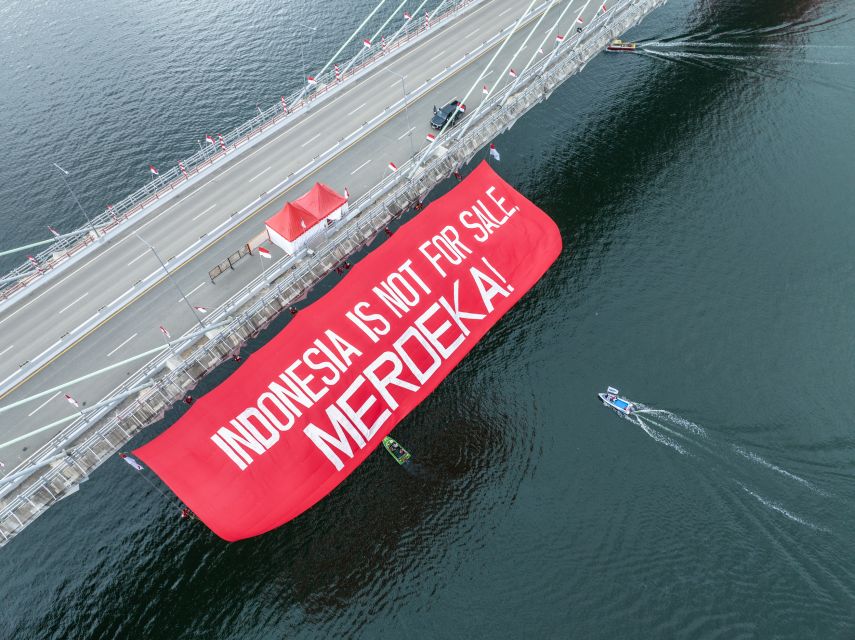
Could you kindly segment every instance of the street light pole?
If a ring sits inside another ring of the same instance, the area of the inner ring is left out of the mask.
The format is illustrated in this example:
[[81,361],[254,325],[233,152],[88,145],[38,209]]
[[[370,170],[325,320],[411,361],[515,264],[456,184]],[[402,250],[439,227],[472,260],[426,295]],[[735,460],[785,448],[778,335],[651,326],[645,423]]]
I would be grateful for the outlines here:
[[96,240],[99,236],[99,233],[86,212],[83,208],[77,197],[70,186],[66,178],[69,174],[69,172],[65,170],[56,163],[52,165],[59,170],[62,178],[66,186],[81,212],[82,212],[87,222],[95,234]]
[[[301,72],[304,82],[307,74],[303,51],[304,49],[304,44],[301,38],[300,45],[301,67]],[[310,30],[317,33],[317,28],[310,26],[295,20],[293,20],[294,23],[300,26]]]
[[408,134],[411,150],[411,157],[415,157],[415,149],[412,134],[413,128],[410,124],[408,109],[407,94],[405,82],[405,76],[402,75],[389,69],[385,69],[390,73],[400,78],[402,84],[403,98],[406,122],[408,129]]
[[135,233],[136,237],[148,247],[155,256],[165,272],[167,276],[178,291],[185,302],[190,309],[202,329],[206,327],[194,307],[190,303],[183,291],[174,279],[154,247],[145,240],[137,233]]

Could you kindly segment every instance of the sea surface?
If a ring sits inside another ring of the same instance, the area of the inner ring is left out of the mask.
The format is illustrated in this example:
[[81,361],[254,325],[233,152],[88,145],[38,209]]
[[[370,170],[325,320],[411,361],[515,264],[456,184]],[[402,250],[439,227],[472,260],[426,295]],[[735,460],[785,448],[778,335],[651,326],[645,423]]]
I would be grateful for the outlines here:
[[[393,431],[424,471],[410,475],[379,450],[324,501],[294,521],[257,539],[227,545],[196,521],[181,520],[175,503],[116,458],[106,464],[74,495],[49,511],[0,552],[0,639],[52,638],[227,639],[331,638],[741,638],[846,639],[855,637],[855,410],[855,12],[851,0],[672,0],[627,36],[645,43],[642,55],[601,55],[496,141],[502,175],[555,219],[563,235],[565,251],[539,284],[508,313],[435,392]],[[303,63],[317,69],[374,3],[361,0],[332,2],[8,0],[0,5],[0,114],[5,136],[0,162],[0,236],[4,248],[44,238],[48,223],[64,231],[83,222],[51,162],[64,165],[84,207],[93,213],[144,183],[148,164],[168,166],[192,152],[205,132],[225,132],[297,85]],[[609,384],[650,409],[635,421],[621,419],[594,399]],[[183,404],[134,441],[138,446],[181,417]],[[233,369],[223,366],[196,393],[210,389]],[[250,346],[248,353],[283,326],[284,319]]]

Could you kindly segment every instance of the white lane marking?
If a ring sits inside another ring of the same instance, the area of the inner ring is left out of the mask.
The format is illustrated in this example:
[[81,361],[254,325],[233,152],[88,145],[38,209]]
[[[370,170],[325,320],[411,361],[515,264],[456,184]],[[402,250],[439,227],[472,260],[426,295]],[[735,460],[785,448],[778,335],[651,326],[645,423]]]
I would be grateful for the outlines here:
[[481,27],[477,28],[465,36],[465,38],[469,38],[477,33],[481,29],[479,28]]
[[300,145],[301,147],[305,147],[315,140],[321,136],[321,132],[320,132],[316,134],[316,135],[309,139],[307,141]]
[[136,337],[137,337],[138,333],[134,333],[134,334],[121,343],[115,348],[107,354],[108,357],[111,356],[122,347],[132,340]]
[[513,7],[510,7],[506,9],[498,14],[497,17],[500,17],[509,12]]
[[445,55],[446,55],[446,51],[442,51],[429,59],[429,62],[431,62]]
[[201,217],[213,209],[218,205],[214,204],[209,207],[191,219],[194,221]]
[[[295,128],[311,119],[317,118],[322,113],[335,104],[335,100],[322,103],[314,112],[306,113],[300,122],[295,122],[276,135],[268,139],[265,145],[254,147],[242,153],[242,157],[230,160],[225,167],[221,169],[218,175],[212,177],[206,182],[201,184],[179,200],[170,204],[162,210],[153,214],[153,216],[137,229],[141,230],[178,205],[200,192],[205,188],[216,183],[213,178],[220,178],[245,161],[253,157],[256,152],[272,148],[275,141],[293,132]],[[44,291],[27,302],[18,306],[0,319],[0,324],[5,322],[47,294],[67,280],[128,240],[135,237],[132,233],[127,233],[90,260],[83,261],[80,265],[54,284],[46,287]],[[435,36],[443,31],[432,31],[431,37],[417,41],[410,51],[410,55],[417,56],[420,49],[433,42]],[[472,12],[471,16],[473,20],[477,14],[491,5],[483,4]],[[431,61],[445,54],[444,51],[430,59]]]
[[[389,85],[389,88],[395,88],[400,86],[400,78],[393,83],[394,84]],[[406,79],[407,75],[403,75],[403,78]]]
[[139,260],[149,255],[149,250],[147,250],[132,260],[128,263],[128,266],[130,266]]
[[400,141],[402,139],[415,129],[415,127],[412,127],[406,131],[400,136],[397,139]]
[[[254,157],[257,152],[273,148],[273,142],[293,132],[296,127],[310,119],[319,117],[323,112],[334,105],[336,101],[330,101],[323,104],[313,113],[309,113],[304,116],[301,123],[297,122],[286,128],[280,133],[268,139],[266,144],[258,147],[252,148],[242,154],[239,158],[230,160],[217,177],[221,177],[245,161]],[[60,285],[126,241],[134,238],[134,234],[128,233],[91,259],[83,262],[64,277],[27,302],[19,306],[0,319],[1,324],[23,310],[36,302],[42,297],[52,292],[54,288]],[[161,216],[188,199],[199,193],[205,188],[217,182],[212,178],[207,182],[201,184],[179,200],[170,204],[159,212],[155,212],[149,220],[138,228],[141,229],[157,221]],[[415,52],[432,42],[434,38],[428,38],[416,44],[411,51],[416,56]],[[5,379],[0,382],[0,388],[10,378],[17,374],[13,373]],[[442,52],[430,60],[433,60],[446,53]],[[482,5],[482,9],[489,5]],[[367,162],[357,169],[361,169]]]
[[2,351],[0,351],[0,355],[3,355],[14,347],[14,345],[11,345]]
[[59,391],[58,391],[35,409],[27,415],[29,416],[27,417],[31,417],[37,412],[45,406],[52,400],[57,397],[60,393]]
[[[186,294],[188,297],[197,291],[205,285],[205,283],[203,282],[191,290]],[[184,302],[184,298],[181,298],[176,301],[180,303]]]
[[252,178],[247,182],[252,182],[264,174],[272,168],[273,167],[268,167],[257,174]]
[[69,304],[58,311],[58,314],[62,314],[62,313],[70,308],[78,302],[87,296],[88,296],[88,292],[86,292],[70,303]]
[[354,175],[356,173],[361,169],[371,162],[371,158],[362,164],[354,170],[352,171],[350,175]]
[[362,104],[346,114],[350,116],[356,113],[365,107],[367,103],[362,103]]

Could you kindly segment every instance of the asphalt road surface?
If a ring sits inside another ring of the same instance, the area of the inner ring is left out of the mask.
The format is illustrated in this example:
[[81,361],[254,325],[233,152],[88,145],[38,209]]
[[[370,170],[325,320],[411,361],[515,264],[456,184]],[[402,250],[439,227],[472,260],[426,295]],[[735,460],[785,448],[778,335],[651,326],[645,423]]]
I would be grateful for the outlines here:
[[[162,206],[134,228],[166,260],[178,254],[295,171],[401,99],[403,75],[409,92],[475,49],[495,33],[513,24],[528,4],[512,0],[489,0],[371,71],[369,75],[318,105],[262,142],[235,155],[172,202]],[[391,109],[381,123],[253,215],[205,250],[180,264],[170,264],[171,275],[195,307],[216,308],[261,273],[259,258],[250,255],[212,284],[207,271],[263,230],[263,222],[287,202],[305,193],[315,181],[323,181],[341,192],[346,186],[355,200],[389,173],[388,162],[402,165],[410,156],[410,137],[417,150],[426,148],[432,108],[464,96],[495,52],[495,46],[471,58],[463,69],[445,75],[440,85],[408,103],[407,111]],[[141,280],[155,272],[163,273],[153,253],[132,233],[119,234],[50,283],[0,313],[0,381],[15,373],[22,363],[32,360]],[[192,328],[197,321],[172,281],[163,276],[157,285],[135,297],[95,329],[70,345],[0,399],[0,407],[162,344],[161,324],[175,337]],[[61,427],[32,436],[7,447],[1,445],[75,411],[60,391],[0,414],[0,461],[8,472],[50,439]],[[552,26],[566,2],[555,5],[513,65],[521,69],[549,32],[546,55],[552,50],[556,33],[571,33],[574,19],[585,2],[576,0],[557,29]],[[65,389],[81,404],[93,405],[146,362],[142,360]],[[498,78],[537,20],[536,15],[518,30],[483,79],[494,90],[513,78]],[[466,101],[469,114],[484,97],[479,86]],[[600,6],[592,2],[583,15],[588,23]],[[283,252],[267,243],[276,259]]]

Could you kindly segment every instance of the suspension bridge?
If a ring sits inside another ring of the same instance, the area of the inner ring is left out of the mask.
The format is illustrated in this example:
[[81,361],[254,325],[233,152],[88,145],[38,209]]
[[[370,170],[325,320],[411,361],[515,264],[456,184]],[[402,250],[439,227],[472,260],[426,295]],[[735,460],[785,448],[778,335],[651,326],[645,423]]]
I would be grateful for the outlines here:
[[[226,135],[215,135],[199,152],[170,169],[160,168],[155,179],[71,233],[22,248],[47,247],[0,280],[0,356],[0,521],[0,546],[8,542],[47,508],[74,492],[93,470],[175,403],[185,397],[209,371],[236,354],[244,343],[297,302],[350,255],[371,243],[391,220],[417,205],[432,190],[604,49],[609,40],[631,28],[666,0],[526,0],[480,0],[406,1],[389,8],[381,0],[319,72],[306,78],[301,88]],[[259,257],[264,221],[318,180],[350,195],[350,213],[294,257],[270,247],[273,261]],[[467,106],[459,125],[434,132],[428,124],[434,109],[456,98]]]

